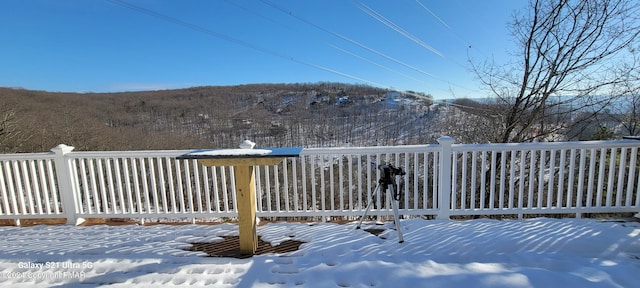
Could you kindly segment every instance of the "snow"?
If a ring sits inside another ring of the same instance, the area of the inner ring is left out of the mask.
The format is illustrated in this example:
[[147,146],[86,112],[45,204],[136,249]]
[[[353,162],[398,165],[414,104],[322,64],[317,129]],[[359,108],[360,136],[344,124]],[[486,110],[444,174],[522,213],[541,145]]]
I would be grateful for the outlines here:
[[273,150],[263,149],[244,149],[231,149],[209,150],[193,152],[186,155],[190,156],[246,156],[259,156],[271,154]]
[[[401,221],[405,243],[399,243],[391,221],[381,226],[365,222],[361,230],[355,230],[355,222],[347,224],[323,223],[270,223],[257,228],[262,239],[276,245],[290,239],[307,242],[297,251],[281,254],[257,255],[247,259],[204,257],[204,253],[184,251],[193,242],[213,242],[222,240],[221,236],[237,236],[236,224],[204,225],[186,225],[66,226],[0,227],[0,287],[43,287],[58,286],[91,287],[105,285],[116,287],[198,287],[210,285],[214,287],[500,287],[640,287],[640,222],[609,222],[586,219],[560,219],[538,218],[526,220],[482,220],[456,221],[409,219]],[[388,229],[376,237],[362,229],[386,227]]]

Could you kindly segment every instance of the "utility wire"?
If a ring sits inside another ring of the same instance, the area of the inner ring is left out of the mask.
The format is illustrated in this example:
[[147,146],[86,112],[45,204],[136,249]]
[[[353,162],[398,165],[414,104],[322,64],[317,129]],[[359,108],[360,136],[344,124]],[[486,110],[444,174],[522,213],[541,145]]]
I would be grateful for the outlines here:
[[[339,47],[333,44],[313,38],[311,39],[328,46],[343,53],[374,65],[396,74],[411,80],[426,84],[424,81],[408,75],[397,70],[384,65],[363,56],[348,50]],[[304,33],[297,29],[291,27],[246,7],[243,6],[230,0],[225,0],[227,3],[254,15],[256,15],[269,21],[280,26],[284,27],[297,33],[301,35],[307,36],[308,33]]]
[[181,20],[177,18],[156,12],[152,10],[145,8],[120,0],[105,0],[107,1],[120,6],[172,23],[185,27],[192,30],[196,31],[233,43],[246,47],[274,56],[311,67],[338,75],[375,86],[380,87],[386,87],[386,86],[375,82],[320,65],[301,60],[282,54],[270,49],[256,45],[250,43],[228,35],[216,32],[207,28]]
[[446,22],[419,0],[416,0],[417,4],[420,6],[433,17],[441,24],[451,33],[461,42],[467,45],[468,49],[474,49],[484,55],[484,53],[471,44],[471,43],[463,38],[451,28],[451,26],[446,23]]
[[289,57],[275,51],[259,46],[250,43],[221,33],[216,32],[201,26],[184,21],[174,17],[159,13],[149,9],[145,8],[120,0],[105,0],[107,1],[120,6],[154,17],[161,19],[165,21],[179,25],[217,38],[246,47],[268,54],[294,62],[308,66],[354,80],[374,86],[416,96],[423,97],[423,95],[401,91],[385,85],[339,71],[331,68]]
[[[407,31],[384,16],[380,13],[359,1],[354,0],[353,3],[363,12],[367,14],[391,29],[395,31],[417,44],[439,56],[444,59],[451,62],[456,65],[464,69],[468,68],[454,59],[447,57],[442,53],[436,49],[426,43],[416,36]],[[471,91],[471,90],[467,88],[445,80],[439,79],[443,81],[447,82],[447,84]],[[448,27],[448,25],[442,21],[444,25]],[[437,19],[441,19],[433,14]]]
[[270,1],[266,0],[259,0],[262,2],[285,14],[286,14],[322,31],[336,37],[353,44],[359,47],[378,55],[412,70],[416,71],[437,80],[446,82],[446,80],[440,78],[432,74],[394,58],[379,51],[365,45],[357,41],[345,36],[335,32],[331,31],[313,23],[285,9]]
[[349,51],[333,45],[329,45],[333,48],[357,58],[370,63],[384,69],[402,76],[409,79],[425,84],[428,84],[422,80],[416,78],[398,71],[396,70],[383,65],[364,57]]
[[444,58],[444,54],[439,51],[412,34],[407,31],[379,13],[368,6],[359,1],[355,2],[359,9],[372,17],[386,26],[404,36],[417,44],[439,56]]

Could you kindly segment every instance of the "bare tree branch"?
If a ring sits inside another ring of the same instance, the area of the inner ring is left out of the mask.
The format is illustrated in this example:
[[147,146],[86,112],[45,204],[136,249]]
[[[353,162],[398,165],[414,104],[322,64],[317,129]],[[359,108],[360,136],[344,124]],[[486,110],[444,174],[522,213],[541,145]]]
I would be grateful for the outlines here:
[[[495,138],[496,142],[514,142],[548,140],[549,135],[562,131],[570,122],[565,121],[553,123],[561,112],[554,113],[553,107],[559,105],[575,104],[575,109],[588,106],[603,107],[603,103],[589,103],[590,97],[601,102],[603,98],[596,98],[592,96],[617,95],[616,88],[629,79],[624,77],[633,71],[637,65],[628,65],[628,56],[631,47],[639,41],[640,23],[636,16],[640,12],[638,3],[627,0],[561,0],[553,1],[531,0],[527,13],[516,15],[510,29],[521,50],[516,55],[520,56],[520,61],[503,66],[492,63],[480,68],[474,65],[473,69],[480,80],[498,101],[506,105],[502,113],[503,127]],[[554,103],[550,100],[552,96],[562,96],[564,100]]]

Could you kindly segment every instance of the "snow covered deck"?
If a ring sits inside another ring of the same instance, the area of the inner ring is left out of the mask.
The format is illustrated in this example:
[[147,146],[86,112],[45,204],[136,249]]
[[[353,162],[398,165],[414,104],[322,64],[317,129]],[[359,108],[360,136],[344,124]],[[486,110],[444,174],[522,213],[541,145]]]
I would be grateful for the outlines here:
[[377,236],[355,228],[355,224],[313,223],[270,223],[258,228],[259,236],[275,245],[291,239],[305,242],[297,251],[281,254],[264,254],[245,259],[206,257],[204,253],[185,251],[194,242],[222,242],[222,236],[237,236],[237,226],[232,224],[210,225],[180,225],[72,226],[68,225],[20,227],[0,226],[0,285],[4,287],[61,287],[67,285],[78,287],[93,287],[103,285],[113,287],[397,287],[637,287],[640,273],[640,222],[605,222],[587,219],[560,219],[538,218],[526,220],[479,220],[463,221],[410,219],[401,221],[406,243],[398,244],[395,231],[388,230]]

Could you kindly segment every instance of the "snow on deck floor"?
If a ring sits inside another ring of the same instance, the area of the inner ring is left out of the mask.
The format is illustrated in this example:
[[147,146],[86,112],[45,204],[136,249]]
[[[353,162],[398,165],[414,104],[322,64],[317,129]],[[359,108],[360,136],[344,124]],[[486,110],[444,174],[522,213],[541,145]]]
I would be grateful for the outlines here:
[[[343,225],[328,223],[272,223],[258,228],[258,234],[266,241],[276,244],[291,239],[307,242],[297,251],[279,255],[260,255],[247,259],[203,257],[204,253],[183,251],[192,242],[222,241],[219,236],[237,236],[237,226],[232,224],[213,225],[149,226],[68,226],[0,227],[0,287],[54,287],[58,286],[89,287],[107,285],[115,287],[202,287],[331,287],[640,287],[640,222],[602,222],[586,219],[554,219],[540,218],[528,220],[475,220],[463,222],[413,219],[401,221],[405,243],[398,243],[396,231],[390,229],[379,236],[355,229],[355,223]],[[367,223],[362,228],[379,228]]]

